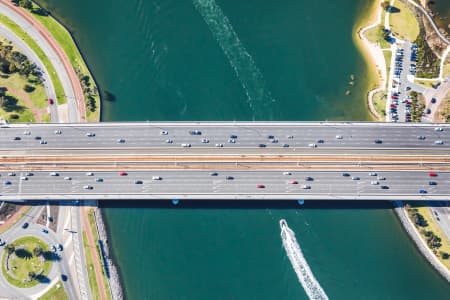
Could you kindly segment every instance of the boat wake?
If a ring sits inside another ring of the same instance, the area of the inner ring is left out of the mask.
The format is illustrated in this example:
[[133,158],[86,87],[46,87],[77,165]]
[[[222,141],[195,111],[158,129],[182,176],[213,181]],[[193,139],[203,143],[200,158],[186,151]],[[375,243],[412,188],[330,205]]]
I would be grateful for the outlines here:
[[310,299],[325,300],[329,299],[325,292],[322,288],[319,283],[314,276],[302,253],[300,246],[297,241],[295,237],[295,233],[288,227],[287,222],[283,219],[280,220],[281,236],[283,246],[295,272],[303,288]]
[[253,59],[243,45],[229,20],[224,14],[221,9],[214,0],[193,0],[193,4],[197,10],[202,16],[219,45],[228,59],[247,96],[247,101],[250,108],[254,112],[254,117],[259,118],[262,116],[270,116],[274,109],[273,102],[275,102],[270,93],[266,88],[263,76]]

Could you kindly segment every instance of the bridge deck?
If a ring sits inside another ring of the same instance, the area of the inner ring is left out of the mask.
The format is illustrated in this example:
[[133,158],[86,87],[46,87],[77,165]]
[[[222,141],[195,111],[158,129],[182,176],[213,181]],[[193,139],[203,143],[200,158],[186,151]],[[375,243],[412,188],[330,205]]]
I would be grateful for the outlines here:
[[[248,123],[192,122],[188,123],[110,123],[88,124],[12,124],[0,128],[1,156],[0,173],[1,177],[0,200],[37,199],[267,199],[317,199],[448,200],[450,193],[450,124],[339,123],[304,123],[280,122]],[[343,172],[348,172],[350,176],[342,176]],[[161,180],[151,179],[159,175]],[[50,176],[55,171],[59,176]],[[85,172],[94,172],[91,177]],[[187,143],[191,147],[181,147]],[[124,177],[119,172],[127,172]],[[311,176],[310,182],[304,179]],[[368,175],[375,172],[377,176]]]

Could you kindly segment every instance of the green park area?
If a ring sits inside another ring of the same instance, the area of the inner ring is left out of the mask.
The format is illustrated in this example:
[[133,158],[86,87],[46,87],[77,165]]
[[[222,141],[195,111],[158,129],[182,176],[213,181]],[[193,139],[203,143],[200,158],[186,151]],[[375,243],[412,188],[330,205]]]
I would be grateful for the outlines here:
[[389,15],[390,17],[390,22],[391,30],[395,36],[403,40],[415,41],[418,36],[420,31],[418,22],[415,17],[412,11],[401,1],[396,0],[393,5],[390,9],[391,11]]
[[373,43],[379,44],[379,46],[383,49],[385,49],[390,48],[390,44],[388,43],[386,39],[387,35],[383,30],[384,26],[380,25],[373,28],[372,28],[365,32],[365,35],[368,40]]
[[[386,107],[387,95],[386,91],[379,91],[373,95],[373,102],[375,110],[377,111],[380,116],[384,118],[386,115]],[[384,121],[384,120],[385,119],[381,120]]]
[[37,299],[40,300],[67,300],[69,299],[67,295],[61,282],[62,281],[58,281],[49,291],[42,296]]
[[47,276],[52,266],[52,260],[56,259],[55,253],[50,252],[48,246],[41,240],[35,237],[28,236],[20,238],[5,246],[5,251],[2,258],[2,274],[10,284],[20,288],[26,288],[34,286],[41,282],[46,283],[50,282],[50,280]]
[[25,42],[36,54],[42,62],[47,70],[52,81],[54,86],[57,100],[58,104],[62,104],[66,102],[63,89],[62,84],[58,77],[54,68],[49,59],[42,50],[32,38],[19,26],[6,16],[0,14],[0,22],[7,27]]
[[443,232],[441,228],[437,223],[436,218],[433,214],[427,203],[419,202],[412,202],[407,204],[406,208],[411,220],[418,230],[423,239],[431,250],[435,253],[439,260],[450,270],[450,243]]

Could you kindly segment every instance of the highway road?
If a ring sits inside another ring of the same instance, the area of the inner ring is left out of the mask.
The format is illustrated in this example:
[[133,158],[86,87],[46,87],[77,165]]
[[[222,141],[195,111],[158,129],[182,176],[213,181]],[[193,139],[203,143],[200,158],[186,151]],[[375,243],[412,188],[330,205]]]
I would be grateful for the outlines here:
[[[4,125],[0,130],[1,151],[9,150],[44,149],[126,149],[138,148],[159,149],[166,153],[173,151],[193,154],[199,149],[207,149],[208,153],[222,153],[226,149],[238,149],[239,154],[244,147],[260,153],[267,153],[277,151],[285,153],[308,149],[318,151],[326,149],[403,149],[406,153],[413,148],[446,150],[450,150],[450,124],[403,124],[381,123],[343,123],[325,122],[307,123],[233,122],[149,123],[112,123],[90,124],[51,124],[47,125],[17,124]],[[201,135],[193,135],[188,132],[192,130],[201,130]],[[181,144],[191,144],[190,148],[183,148]],[[87,133],[92,133],[96,135],[88,138]],[[380,144],[374,143],[377,139],[381,140]],[[123,139],[123,143],[119,143],[118,139]],[[238,138],[230,138],[231,134]],[[435,144],[441,140],[443,144]],[[436,129],[442,127],[442,132]],[[54,134],[59,130],[61,134]],[[14,140],[17,136],[21,140]],[[422,140],[417,137],[424,136]]]
[[[361,168],[362,169],[345,171],[351,176],[343,176],[342,171],[292,170],[294,169],[249,171],[233,170],[174,170],[128,171],[126,176],[122,176],[116,171],[96,171],[91,177],[85,172],[61,172],[56,176],[52,176],[47,172],[36,172],[25,181],[19,179],[24,173],[12,176],[2,173],[2,180],[9,180],[11,185],[2,185],[0,191],[0,200],[27,199],[129,199],[290,199],[367,199],[390,200],[406,199],[419,200],[446,200],[450,194],[450,172],[436,172],[437,177],[430,177],[427,171],[384,171]],[[378,176],[370,176],[370,172],[376,172]],[[426,190],[424,194],[419,193],[421,189]],[[152,176],[160,176],[160,181]],[[311,181],[306,180],[306,177],[312,177]],[[436,184],[430,186],[430,180]],[[85,189],[86,185],[93,189]],[[140,179],[142,183],[135,182]]]
[[[174,199],[367,199],[394,200],[398,199],[445,200],[450,196],[450,124],[339,123],[253,122],[192,122],[188,123],[125,123],[29,125],[19,124],[6,125],[0,128],[1,154],[0,173],[1,177],[0,200],[31,199]],[[389,173],[388,180],[372,184],[373,178],[366,176],[371,171]],[[361,180],[353,180],[341,175],[344,170],[354,173]],[[309,183],[300,182],[307,175],[316,179]],[[292,171],[299,178],[286,177],[283,172]],[[430,171],[439,173],[438,178],[427,178]],[[152,176],[162,176],[163,180],[152,180]],[[120,176],[119,171],[126,171],[128,176]],[[209,172],[218,172],[220,176],[211,176]],[[94,176],[87,176],[85,172],[94,172]],[[26,176],[26,172],[33,172],[34,176]],[[50,172],[57,172],[59,176],[51,176]],[[135,180],[142,180],[142,184],[135,184]],[[292,184],[291,180],[299,180],[298,184]],[[97,176],[104,182],[95,182]],[[428,181],[435,181],[436,185],[430,185]],[[444,144],[435,144],[438,139]],[[192,147],[181,147],[187,143]],[[302,189],[305,184],[311,188]],[[12,171],[17,176],[9,176]],[[174,142],[166,143],[167,138]]]

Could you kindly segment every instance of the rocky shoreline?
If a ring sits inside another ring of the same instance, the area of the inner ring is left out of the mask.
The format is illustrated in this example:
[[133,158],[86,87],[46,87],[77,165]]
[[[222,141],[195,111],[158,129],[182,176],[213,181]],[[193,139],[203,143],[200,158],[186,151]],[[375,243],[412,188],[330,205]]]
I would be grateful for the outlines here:
[[95,221],[99,238],[99,244],[103,245],[100,250],[101,250],[103,267],[107,275],[108,284],[112,298],[114,300],[120,300],[124,299],[123,294],[123,290],[121,284],[119,275],[118,270],[112,259],[110,255],[110,251],[108,242],[108,238],[105,224],[104,223],[101,210],[97,205],[94,212]]

